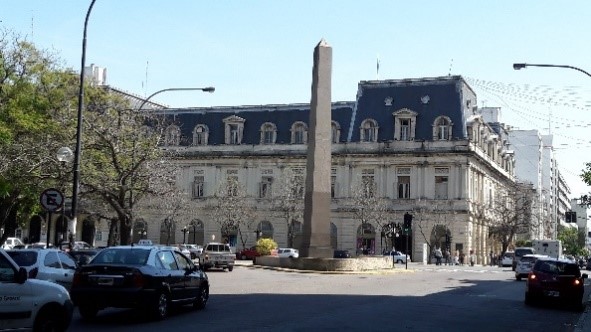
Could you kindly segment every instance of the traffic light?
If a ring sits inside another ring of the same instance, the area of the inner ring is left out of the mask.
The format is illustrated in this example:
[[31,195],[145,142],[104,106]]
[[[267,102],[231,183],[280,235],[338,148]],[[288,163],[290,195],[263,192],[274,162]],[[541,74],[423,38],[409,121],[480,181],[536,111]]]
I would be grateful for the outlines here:
[[409,234],[412,227],[412,220],[413,216],[407,212],[404,215],[404,232],[405,234]]

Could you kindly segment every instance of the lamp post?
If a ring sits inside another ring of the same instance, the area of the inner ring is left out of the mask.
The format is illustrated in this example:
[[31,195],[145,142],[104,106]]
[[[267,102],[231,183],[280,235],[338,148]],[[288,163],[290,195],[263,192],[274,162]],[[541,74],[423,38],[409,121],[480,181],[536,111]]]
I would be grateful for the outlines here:
[[139,110],[141,111],[144,105],[153,97],[158,94],[169,91],[192,91],[199,90],[205,92],[213,93],[215,91],[215,87],[206,87],[202,88],[188,87],[184,87],[182,88],[168,88],[157,91],[152,94],[145,99],[143,101],[140,105],[138,109]]
[[72,220],[69,226],[70,233],[74,239],[76,234],[77,215],[78,201],[80,164],[81,152],[81,140],[82,130],[83,114],[82,116],[84,93],[84,75],[86,52],[86,41],[88,20],[93,7],[96,0],[92,0],[89,6],[85,19],[83,32],[82,51],[81,62],[80,79],[78,100],[77,119],[76,146],[73,169],[72,205],[71,210]]
[[183,234],[183,244],[187,243],[186,242],[186,237],[187,233],[190,233],[190,230],[186,227],[188,226],[184,226],[182,230],[181,230]]
[[[74,155],[72,151],[69,147],[62,147],[57,151],[56,156],[58,161],[63,165],[63,164],[72,162]],[[61,242],[64,238],[64,226],[63,224],[65,220],[65,209],[66,207],[64,203],[61,209],[61,227],[62,235],[60,240]],[[62,191],[63,189],[63,181],[62,183]],[[59,242],[58,246],[62,244],[60,243]],[[64,192],[64,198],[65,196],[65,190]],[[57,232],[57,228],[56,226],[56,230]]]
[[513,65],[513,69],[515,70],[519,70],[528,67],[546,67],[563,68],[572,69],[583,73],[590,77],[591,77],[591,73],[577,67],[566,65],[543,64],[539,64],[519,63],[514,63]]

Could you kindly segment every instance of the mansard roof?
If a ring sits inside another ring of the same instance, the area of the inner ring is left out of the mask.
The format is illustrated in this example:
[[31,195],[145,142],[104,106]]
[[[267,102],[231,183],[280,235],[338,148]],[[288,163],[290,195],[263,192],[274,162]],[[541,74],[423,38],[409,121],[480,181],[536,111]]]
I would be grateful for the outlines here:
[[[403,111],[416,117],[416,139],[433,140],[433,125],[436,118],[442,115],[448,116],[454,124],[451,138],[467,138],[466,123],[472,112],[470,105],[476,105],[476,96],[460,75],[429,78],[371,81],[360,81],[356,101],[333,102],[331,115],[341,128],[340,142],[360,142],[360,124],[366,119],[375,119],[379,127],[377,142],[392,141],[394,136],[394,117],[396,112]],[[294,122],[300,121],[309,124],[310,103],[282,104],[246,106],[201,107],[176,109],[162,109],[163,114],[173,115],[174,121],[181,129],[181,136],[187,138],[181,141],[190,142],[195,125],[204,124],[209,128],[209,144],[217,145],[224,144],[224,120],[234,115],[244,120],[243,140],[240,144],[260,144],[260,127],[269,121],[277,126],[276,144],[289,144],[291,140],[291,127]]]

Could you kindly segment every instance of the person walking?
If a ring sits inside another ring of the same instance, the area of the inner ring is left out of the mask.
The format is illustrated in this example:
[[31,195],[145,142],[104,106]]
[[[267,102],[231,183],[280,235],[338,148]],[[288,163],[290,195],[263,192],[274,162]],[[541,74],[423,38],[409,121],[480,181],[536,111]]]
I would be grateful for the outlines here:
[[436,246],[434,254],[436,259],[436,265],[441,265],[441,263],[443,255],[441,250],[438,246],[437,248]]
[[470,254],[469,258],[470,262],[470,266],[474,266],[476,258],[474,252],[474,250],[470,250]]

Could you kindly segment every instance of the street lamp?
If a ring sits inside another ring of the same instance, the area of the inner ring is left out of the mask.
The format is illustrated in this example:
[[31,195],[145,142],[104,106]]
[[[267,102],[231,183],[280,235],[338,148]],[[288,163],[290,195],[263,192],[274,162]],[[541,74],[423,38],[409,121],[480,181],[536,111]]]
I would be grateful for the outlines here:
[[545,67],[564,68],[576,70],[585,74],[590,77],[591,77],[591,73],[588,72],[584,70],[573,66],[565,65],[544,64],[538,64],[518,63],[514,63],[513,65],[513,69],[515,70],[519,70],[528,67]]
[[[74,154],[70,148],[68,147],[62,147],[57,151],[56,156],[58,161],[63,165],[63,164],[72,162],[74,158]],[[65,204],[63,204],[61,210],[61,221],[62,239],[59,240],[62,241],[64,238],[63,234],[64,230],[64,226],[63,224],[65,220],[65,208],[66,208]],[[63,190],[63,181],[59,181],[62,182],[62,187],[61,189]],[[65,196],[65,189],[63,193],[61,193]],[[70,243],[71,245],[71,239],[68,239]],[[57,245],[61,245],[61,242],[60,243]],[[57,228],[56,226],[56,230],[57,232]],[[56,236],[57,238],[57,233]]]
[[183,234],[183,244],[187,243],[186,242],[186,237],[187,233],[190,233],[190,230],[186,227],[188,226],[184,226],[182,230],[181,230]]
[[139,110],[141,111],[144,105],[153,97],[158,94],[169,91],[194,91],[199,90],[205,92],[213,93],[215,91],[215,87],[196,88],[194,87],[187,87],[183,88],[168,88],[157,91],[152,94],[145,99],[143,101],[140,105],[138,109]]
[[85,19],[83,33],[82,51],[81,62],[80,79],[78,100],[77,119],[76,146],[74,162],[73,177],[72,204],[71,211],[72,219],[70,233],[74,239],[75,238],[76,230],[78,201],[80,164],[81,150],[81,142],[82,130],[83,114],[82,116],[84,93],[84,75],[86,52],[86,46],[87,26],[90,14],[96,0],[92,0],[89,6]]

